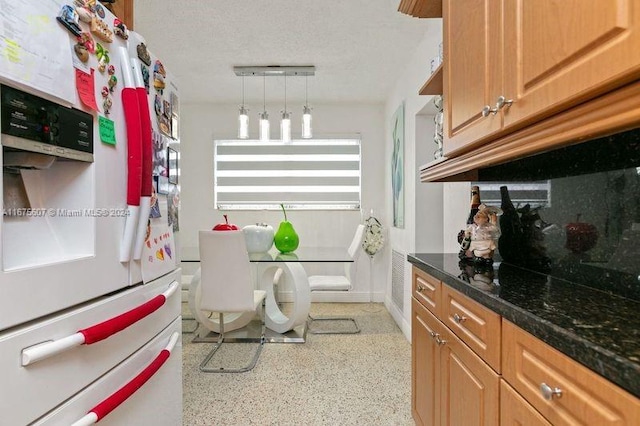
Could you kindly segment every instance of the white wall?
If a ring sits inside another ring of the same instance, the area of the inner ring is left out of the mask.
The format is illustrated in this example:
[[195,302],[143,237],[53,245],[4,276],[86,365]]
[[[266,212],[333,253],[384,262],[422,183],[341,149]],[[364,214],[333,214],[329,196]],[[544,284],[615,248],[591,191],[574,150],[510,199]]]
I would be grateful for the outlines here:
[[[419,183],[419,166],[432,161],[435,148],[432,137],[433,131],[432,114],[436,111],[430,104],[432,96],[419,96],[418,90],[428,78],[431,58],[438,54],[438,45],[442,39],[442,19],[429,19],[428,29],[422,42],[416,50],[411,63],[404,69],[385,105],[385,135],[391,135],[391,118],[400,104],[404,101],[405,109],[405,172],[404,176],[405,188],[405,229],[390,228],[390,247],[404,254],[420,252],[457,252],[456,234],[465,224],[469,206],[469,183]],[[406,261],[404,271],[404,305],[402,311],[391,301],[391,271],[387,277],[388,286],[384,304],[409,340],[411,333],[411,265]],[[386,186],[391,187],[390,167],[392,151],[391,143],[387,143],[385,147],[386,167],[385,172]],[[387,216],[392,219],[392,204],[389,198],[386,207]]]
[[[362,212],[294,212],[287,213],[301,239],[301,245],[348,246],[356,225],[366,217],[372,208],[386,229],[387,244],[373,263],[373,274],[369,273],[370,261],[365,255],[358,263],[358,279],[353,292],[329,299],[339,301],[369,301],[369,282],[374,282],[374,301],[383,301],[406,337],[410,340],[411,308],[411,266],[406,261],[404,271],[404,308],[400,311],[391,300],[391,248],[404,254],[420,252],[458,252],[457,232],[464,227],[469,207],[469,183],[419,183],[419,166],[432,160],[435,146],[430,138],[433,130],[430,101],[432,96],[420,96],[417,91],[427,79],[431,58],[437,55],[438,45],[442,38],[442,19],[430,19],[428,29],[409,66],[400,68],[397,83],[384,105],[314,105],[314,133],[317,137],[360,133],[362,140]],[[213,207],[213,139],[235,138],[237,122],[237,105],[204,104],[182,104],[181,141],[181,239],[184,247],[197,247],[197,230],[210,228],[222,220],[222,215]],[[405,105],[405,228],[392,228],[391,169],[391,118],[402,101]],[[283,218],[279,212],[230,212],[231,222],[241,226],[257,222],[265,222],[275,227]],[[251,111],[251,133],[257,135],[257,108]],[[294,123],[299,122],[301,106],[292,105]],[[276,117],[282,105],[267,105],[272,117]],[[272,123],[272,137],[278,137],[278,127],[276,119]],[[312,273],[320,270],[318,265],[306,265]]]
[[[388,190],[385,173],[384,107],[380,105],[313,105],[314,137],[360,134],[362,157],[362,212],[328,211],[289,211],[287,215],[300,237],[300,246],[342,246],[346,248],[350,243],[357,224],[367,217],[371,209],[384,225],[388,224],[385,207]],[[181,203],[180,220],[181,242],[184,247],[197,247],[197,231],[203,229],[211,229],[215,224],[223,221],[222,213],[214,209],[213,186],[213,139],[227,139],[236,137],[237,127],[237,105],[203,104],[181,104]],[[334,301],[369,301],[369,260],[365,255],[357,262],[358,278],[353,291],[331,296]],[[280,212],[266,211],[232,211],[227,213],[231,222],[241,226],[265,221],[276,229],[283,217]],[[384,298],[389,255],[387,250],[377,255],[373,271],[374,299],[381,302]],[[308,273],[340,273],[342,265],[307,265]],[[275,118],[282,105],[266,105],[271,114],[272,138],[279,137],[279,124]],[[291,105],[295,138],[303,106]],[[250,110],[250,134],[257,138],[257,108]]]

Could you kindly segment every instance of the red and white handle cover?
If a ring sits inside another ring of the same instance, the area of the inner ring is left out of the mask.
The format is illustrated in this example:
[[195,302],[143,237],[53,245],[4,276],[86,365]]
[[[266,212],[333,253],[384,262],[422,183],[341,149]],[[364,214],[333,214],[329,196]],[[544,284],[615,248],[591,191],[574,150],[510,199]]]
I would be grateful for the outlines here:
[[131,260],[131,252],[137,228],[142,182],[142,133],[140,119],[140,114],[137,94],[135,88],[132,69],[127,49],[120,46],[119,51],[121,62],[121,68],[123,76],[123,87],[121,94],[125,118],[127,138],[127,199],[128,215],[125,222],[125,227],[121,244],[120,257],[120,262],[127,262]]
[[179,332],[174,332],[170,338],[168,343],[155,359],[143,370],[137,376],[90,410],[84,417],[72,424],[72,426],[85,426],[97,423],[130,397],[146,383],[162,366],[169,358],[174,347],[178,340],[179,336]]
[[142,167],[141,190],[141,196],[152,196],[153,178],[152,180],[153,162],[152,129],[148,98],[138,60],[132,57],[132,67],[139,108],[142,136]]
[[165,301],[177,290],[179,283],[174,281],[167,289],[166,291],[156,296],[144,303],[130,310],[110,319],[78,331],[77,333],[63,338],[47,342],[26,348],[22,350],[22,366],[26,366],[47,358],[70,349],[84,344],[89,345],[105,339],[125,329],[154,312],[167,302]]
[[121,93],[126,125],[128,157],[127,184],[127,205],[139,206],[142,185],[143,138],[140,111],[133,72],[128,53],[125,47],[120,48],[121,67],[124,81]]

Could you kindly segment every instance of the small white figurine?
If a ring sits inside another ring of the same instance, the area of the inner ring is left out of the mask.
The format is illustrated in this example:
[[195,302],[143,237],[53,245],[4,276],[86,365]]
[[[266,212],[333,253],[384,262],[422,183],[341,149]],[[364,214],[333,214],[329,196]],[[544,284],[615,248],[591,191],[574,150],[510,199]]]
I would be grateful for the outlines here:
[[497,247],[500,234],[500,229],[498,223],[498,216],[502,215],[502,210],[497,207],[491,207],[481,204],[473,219],[474,223],[469,225],[465,231],[459,255],[461,259],[473,260],[474,263],[489,264],[493,263],[493,255]]

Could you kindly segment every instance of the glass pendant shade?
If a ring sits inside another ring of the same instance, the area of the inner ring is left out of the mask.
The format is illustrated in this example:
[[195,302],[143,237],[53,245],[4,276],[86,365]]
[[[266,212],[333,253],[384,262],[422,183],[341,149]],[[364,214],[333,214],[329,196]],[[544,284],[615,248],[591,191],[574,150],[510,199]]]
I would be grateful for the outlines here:
[[247,139],[249,136],[249,123],[248,110],[243,106],[241,106],[239,111],[238,122],[238,139]]
[[259,132],[259,139],[264,142],[270,141],[270,125],[267,112],[263,111],[260,115]]
[[281,128],[281,138],[282,142],[291,142],[291,124],[290,113],[286,111],[282,111]]
[[312,119],[311,110],[306,104],[303,108],[302,123],[302,132],[301,134],[303,139],[308,139],[312,138]]

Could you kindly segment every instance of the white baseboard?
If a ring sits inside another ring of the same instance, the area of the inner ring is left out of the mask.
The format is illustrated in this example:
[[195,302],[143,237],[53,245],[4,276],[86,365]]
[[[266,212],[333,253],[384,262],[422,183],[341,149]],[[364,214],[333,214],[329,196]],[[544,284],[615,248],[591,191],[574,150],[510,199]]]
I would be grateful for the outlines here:
[[385,306],[398,326],[399,326],[403,333],[406,339],[411,343],[411,324],[404,318],[404,313],[399,310],[390,298],[385,298]]
[[[317,291],[311,293],[311,301],[319,303],[366,303],[370,302],[370,294],[368,291],[364,292],[352,291]],[[277,299],[283,302],[292,302],[293,300],[291,292],[279,292]],[[373,302],[384,302],[384,293],[374,293],[373,294]]]

